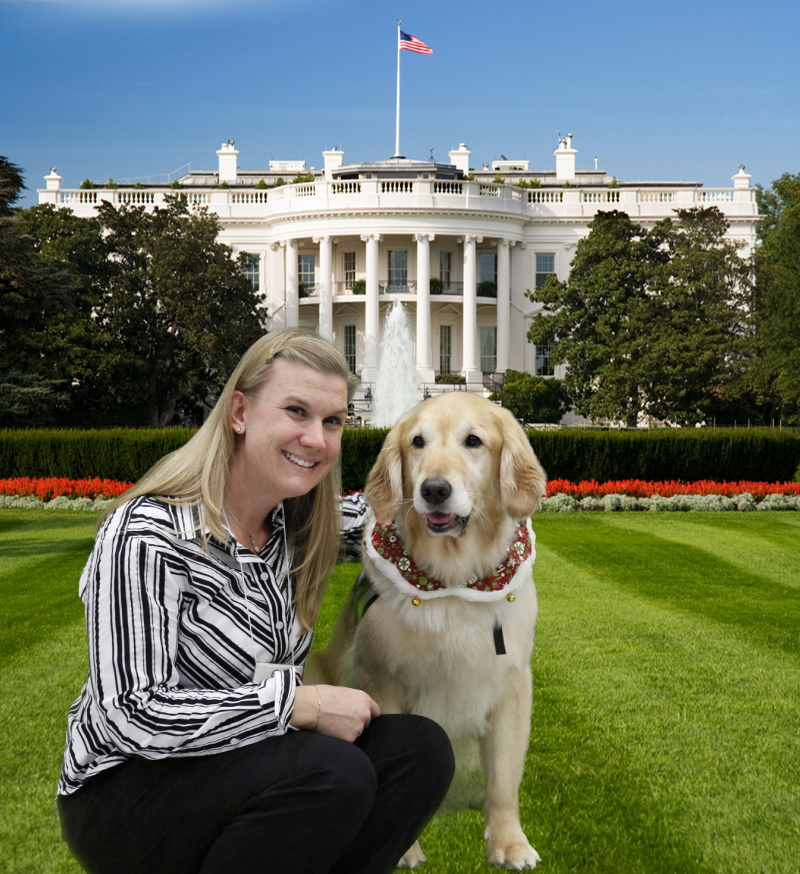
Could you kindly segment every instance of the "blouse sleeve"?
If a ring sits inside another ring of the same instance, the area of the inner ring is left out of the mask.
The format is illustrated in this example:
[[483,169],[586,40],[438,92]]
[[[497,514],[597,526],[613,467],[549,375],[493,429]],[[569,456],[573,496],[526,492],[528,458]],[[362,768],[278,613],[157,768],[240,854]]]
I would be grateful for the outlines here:
[[363,491],[350,495],[340,498],[341,516],[340,538],[341,550],[341,560],[361,561],[361,542],[369,508],[363,496]]
[[96,726],[106,736],[105,741],[123,753],[150,759],[221,751],[239,743],[285,733],[293,710],[295,686],[292,669],[276,671],[270,679],[230,689],[180,687],[176,659],[182,596],[188,585],[187,571],[169,541],[157,535],[130,534],[119,530],[98,541],[81,578],[82,596],[85,603],[89,652],[89,685]]

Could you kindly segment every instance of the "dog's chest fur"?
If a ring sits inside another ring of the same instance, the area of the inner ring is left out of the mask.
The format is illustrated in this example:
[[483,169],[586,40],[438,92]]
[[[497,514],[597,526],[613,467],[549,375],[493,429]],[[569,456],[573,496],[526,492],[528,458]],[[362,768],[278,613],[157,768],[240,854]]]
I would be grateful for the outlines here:
[[[518,681],[520,671],[529,669],[538,606],[535,586],[531,574],[516,592],[514,601],[474,602],[452,597],[424,601],[416,606],[409,595],[400,591],[365,558],[365,568],[378,597],[357,627],[351,667],[353,683],[373,695],[384,712],[412,712],[430,717],[441,724],[452,738],[483,736],[488,728],[487,716]],[[494,627],[499,624],[502,628],[506,654],[498,655],[495,648]]]

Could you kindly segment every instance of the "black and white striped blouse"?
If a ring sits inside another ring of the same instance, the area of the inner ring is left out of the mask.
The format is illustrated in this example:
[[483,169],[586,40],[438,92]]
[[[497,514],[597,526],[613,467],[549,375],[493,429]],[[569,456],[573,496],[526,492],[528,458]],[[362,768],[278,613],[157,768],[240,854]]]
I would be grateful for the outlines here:
[[[230,539],[224,544],[210,537],[208,552],[203,548],[201,508],[169,504],[144,496],[125,504],[106,519],[80,580],[80,597],[85,602],[89,663],[89,677],[69,712],[65,756],[57,793],[67,795],[79,788],[86,779],[133,756],[152,759],[213,753],[287,732],[294,703],[294,691],[313,640],[313,631],[301,635],[295,612],[293,579],[288,575],[282,503],[271,514],[273,533],[259,556]],[[361,495],[341,499],[343,538],[353,544],[365,522],[366,508]],[[287,665],[265,680],[253,682],[256,662]]]

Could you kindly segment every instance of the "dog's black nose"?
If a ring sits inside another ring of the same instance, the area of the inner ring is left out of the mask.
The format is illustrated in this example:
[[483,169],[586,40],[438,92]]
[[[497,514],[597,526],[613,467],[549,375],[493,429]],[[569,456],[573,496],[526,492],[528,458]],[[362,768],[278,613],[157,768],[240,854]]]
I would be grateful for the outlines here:
[[452,488],[449,482],[442,478],[436,478],[432,477],[424,480],[420,488],[420,493],[424,500],[430,504],[437,505],[442,503],[447,500],[451,494]]

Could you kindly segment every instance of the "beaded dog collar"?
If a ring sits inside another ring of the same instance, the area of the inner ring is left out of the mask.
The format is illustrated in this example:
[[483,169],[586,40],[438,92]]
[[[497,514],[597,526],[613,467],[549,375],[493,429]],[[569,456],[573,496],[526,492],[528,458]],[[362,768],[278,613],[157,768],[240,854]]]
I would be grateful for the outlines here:
[[447,587],[414,563],[407,551],[394,524],[382,525],[376,522],[366,540],[368,554],[399,589],[415,595],[414,604],[433,597],[456,596],[468,600],[494,601],[504,597],[511,601],[515,600],[512,592],[524,581],[525,575],[518,573],[522,565],[531,565],[535,557],[535,536],[529,519],[526,524],[520,524],[516,529],[514,538],[503,561],[493,571],[481,578],[473,577],[454,587]]

